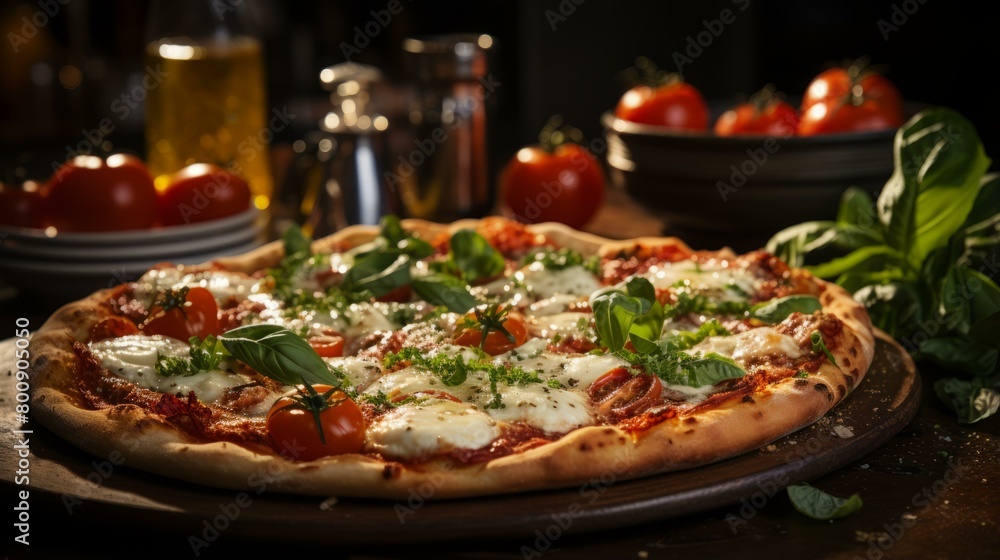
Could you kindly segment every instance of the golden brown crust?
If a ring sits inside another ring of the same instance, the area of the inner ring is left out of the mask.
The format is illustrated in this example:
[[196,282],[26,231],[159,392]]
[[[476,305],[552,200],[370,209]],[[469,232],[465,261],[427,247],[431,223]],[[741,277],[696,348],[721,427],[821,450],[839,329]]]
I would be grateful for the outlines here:
[[[212,486],[237,489],[260,489],[314,495],[357,496],[402,499],[417,490],[434,498],[472,496],[578,485],[607,472],[623,479],[706,464],[750,451],[814,422],[839,402],[860,382],[873,358],[874,340],[866,311],[845,290],[796,270],[824,304],[824,311],[835,315],[845,326],[832,351],[839,365],[825,364],[806,379],[789,378],[755,391],[746,398],[732,398],[710,407],[699,407],[631,434],[617,427],[599,426],[580,428],[555,442],[480,464],[453,467],[442,462],[410,467],[353,454],[310,462],[291,462],[271,453],[264,454],[230,443],[197,443],[140,407],[124,405],[93,411],[80,406],[73,378],[76,357],[71,350],[74,341],[86,339],[92,325],[111,313],[104,303],[111,292],[103,291],[58,310],[33,337],[33,411],[43,424],[84,450],[103,457],[116,450],[124,454],[129,466]],[[675,238],[647,238],[617,243],[549,223],[532,228],[554,242],[588,253],[608,254],[640,243],[691,250]],[[273,243],[242,256],[217,260],[216,265],[228,270],[250,272],[276,264],[282,256],[281,244]],[[317,251],[335,244],[356,245],[370,240],[378,231],[372,227],[352,227],[315,243]],[[475,224],[473,220],[443,226],[420,221],[404,221],[404,226],[427,237]]]

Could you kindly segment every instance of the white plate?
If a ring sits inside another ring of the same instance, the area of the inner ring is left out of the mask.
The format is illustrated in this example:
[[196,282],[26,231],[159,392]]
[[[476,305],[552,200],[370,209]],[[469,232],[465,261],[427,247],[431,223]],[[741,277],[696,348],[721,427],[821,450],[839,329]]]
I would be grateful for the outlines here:
[[261,238],[263,234],[263,226],[253,224],[243,228],[177,242],[148,245],[126,245],[118,247],[102,246],[78,246],[57,244],[25,243],[19,240],[10,238],[0,241],[0,259],[10,258],[57,263],[112,262],[132,260],[169,259],[191,254],[208,253]]
[[42,229],[5,226],[0,230],[9,239],[27,243],[39,244],[47,246],[58,245],[87,246],[108,246],[119,247],[129,245],[147,245],[169,243],[199,238],[224,232],[245,228],[249,224],[254,223],[262,213],[253,206],[242,213],[212,221],[149,229],[106,232],[62,232],[50,237]]
[[[97,290],[112,287],[118,284],[135,280],[152,266],[165,261],[161,259],[97,263],[55,263],[8,258],[0,258],[0,274],[5,282],[17,288],[23,293],[38,294],[55,298],[67,302],[90,294]],[[196,254],[169,260],[176,264],[201,264],[222,256],[239,255],[250,251],[261,245],[261,239],[233,246],[208,253]]]

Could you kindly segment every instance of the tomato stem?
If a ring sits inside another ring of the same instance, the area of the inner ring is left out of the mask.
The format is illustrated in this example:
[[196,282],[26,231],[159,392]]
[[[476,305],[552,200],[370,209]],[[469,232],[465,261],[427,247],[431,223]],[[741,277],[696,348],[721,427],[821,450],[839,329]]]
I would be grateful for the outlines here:
[[541,146],[546,152],[551,153],[560,145],[571,143],[575,143],[579,144],[583,142],[583,136],[582,131],[565,123],[560,115],[554,115],[549,118],[546,124],[541,130],[538,137]]
[[474,313],[477,320],[481,326],[482,332],[479,348],[483,351],[489,332],[494,331],[499,332],[505,336],[509,342],[516,343],[516,339],[514,335],[507,330],[504,325],[509,309],[502,307],[498,304],[491,304],[483,310],[476,309]]
[[[339,389],[333,388],[322,394],[318,393],[312,385],[307,383],[303,380],[302,386],[297,386],[296,389],[301,396],[292,398],[312,413],[319,433],[320,439],[324,446],[326,445],[325,432],[322,425],[321,418],[321,413],[325,410],[331,407],[329,399]],[[342,400],[338,400],[333,406],[339,405]]]

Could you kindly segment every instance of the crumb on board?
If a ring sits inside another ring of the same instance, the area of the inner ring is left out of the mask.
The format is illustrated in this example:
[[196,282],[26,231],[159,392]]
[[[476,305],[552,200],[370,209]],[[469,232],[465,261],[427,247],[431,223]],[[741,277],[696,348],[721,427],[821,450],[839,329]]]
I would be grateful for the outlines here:
[[338,503],[338,499],[335,497],[330,497],[325,500],[319,504],[319,508],[324,511],[329,511],[332,507]]
[[838,437],[846,439],[854,436],[853,430],[850,427],[840,424],[833,426],[833,431]]

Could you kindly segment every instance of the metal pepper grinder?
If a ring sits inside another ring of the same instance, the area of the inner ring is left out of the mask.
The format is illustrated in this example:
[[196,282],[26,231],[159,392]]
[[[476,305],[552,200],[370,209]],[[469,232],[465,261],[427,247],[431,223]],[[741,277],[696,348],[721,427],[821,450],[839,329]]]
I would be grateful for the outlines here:
[[354,224],[377,224],[382,215],[399,212],[396,196],[388,189],[384,172],[385,150],[385,135],[389,122],[387,118],[374,110],[373,91],[382,81],[382,73],[375,67],[354,63],[343,63],[323,69],[320,74],[321,85],[329,92],[332,107],[319,124],[320,130],[307,135],[293,146],[297,154],[284,181],[281,197],[284,206],[294,208],[286,221],[294,221],[301,225],[306,232],[317,238]]
[[409,38],[403,41],[403,62],[414,87],[409,109],[409,142],[394,148],[386,178],[388,186],[398,194],[405,216],[441,221],[485,215],[492,206],[492,196],[488,180],[486,133],[487,122],[486,99],[493,91],[485,85],[487,76],[487,52],[494,43],[489,35],[460,34],[420,38]]

